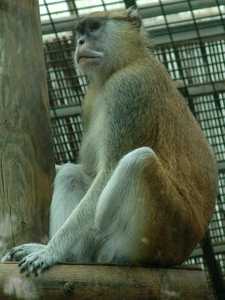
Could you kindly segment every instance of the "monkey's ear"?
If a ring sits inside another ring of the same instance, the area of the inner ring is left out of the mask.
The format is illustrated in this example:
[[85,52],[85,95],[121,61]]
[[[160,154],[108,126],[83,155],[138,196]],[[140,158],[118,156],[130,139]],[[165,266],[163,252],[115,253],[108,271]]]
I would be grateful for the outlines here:
[[138,31],[140,31],[141,25],[141,20],[137,9],[132,6],[130,7],[126,10],[127,15],[127,19],[130,23],[136,27]]

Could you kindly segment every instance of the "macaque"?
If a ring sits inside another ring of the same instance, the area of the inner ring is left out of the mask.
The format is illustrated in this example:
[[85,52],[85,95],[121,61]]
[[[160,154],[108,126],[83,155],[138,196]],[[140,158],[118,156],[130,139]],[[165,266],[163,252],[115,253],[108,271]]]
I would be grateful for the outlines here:
[[47,245],[31,243],[15,247],[2,260],[19,260],[20,271],[28,275],[37,274],[50,265],[67,262],[88,262],[126,264],[145,264],[168,265],[181,264],[190,254],[202,238],[213,213],[217,191],[217,166],[213,152],[199,126],[163,65],[157,61],[152,52],[149,40],[140,20],[137,10],[131,8],[121,12],[94,12],[77,22],[77,44],[75,54],[75,62],[80,71],[88,77],[89,86],[83,104],[84,133],[77,165],[69,163],[62,166],[58,171],[55,179],[53,196],[50,212],[50,239]]

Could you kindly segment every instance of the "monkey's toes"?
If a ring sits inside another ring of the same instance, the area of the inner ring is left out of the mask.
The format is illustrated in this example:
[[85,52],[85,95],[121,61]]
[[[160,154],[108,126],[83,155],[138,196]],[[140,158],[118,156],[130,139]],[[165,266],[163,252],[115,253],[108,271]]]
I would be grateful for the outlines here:
[[31,276],[33,273],[35,276],[39,276],[42,272],[44,269],[48,267],[48,264],[42,260],[42,259],[35,255],[28,255],[20,261],[18,265],[19,265],[20,269],[20,273],[25,273],[26,275],[27,276]]
[[9,252],[5,254],[1,260],[1,262],[12,261],[13,260],[11,254],[11,252]]

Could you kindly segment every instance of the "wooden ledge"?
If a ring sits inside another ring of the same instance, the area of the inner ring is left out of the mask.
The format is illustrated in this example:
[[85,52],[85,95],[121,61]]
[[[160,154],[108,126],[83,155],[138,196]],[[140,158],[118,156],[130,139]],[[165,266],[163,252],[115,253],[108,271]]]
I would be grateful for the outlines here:
[[203,300],[208,299],[208,293],[205,275],[201,268],[194,266],[180,266],[169,268],[141,267],[133,267],[113,265],[87,264],[66,264],[53,266],[46,270],[38,277],[27,277],[19,273],[19,269],[16,262],[8,262],[4,263],[0,263],[0,299],[24,299],[28,300],[37,299],[59,300],[68,299],[94,299],[98,300],[105,299],[110,300],[133,299],[137,300],[142,299],[167,300],[192,300],[196,299]]

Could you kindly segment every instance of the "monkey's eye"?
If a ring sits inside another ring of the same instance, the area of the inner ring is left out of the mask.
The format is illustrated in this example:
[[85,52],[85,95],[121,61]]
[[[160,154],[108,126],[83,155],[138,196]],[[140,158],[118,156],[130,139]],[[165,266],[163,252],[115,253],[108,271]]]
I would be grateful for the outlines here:
[[90,32],[93,33],[99,30],[101,26],[102,25],[98,22],[94,22],[90,24],[89,27]]
[[85,31],[85,26],[83,25],[78,25],[76,29],[76,31],[79,33],[77,34],[83,35]]

